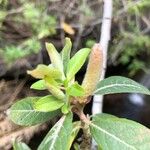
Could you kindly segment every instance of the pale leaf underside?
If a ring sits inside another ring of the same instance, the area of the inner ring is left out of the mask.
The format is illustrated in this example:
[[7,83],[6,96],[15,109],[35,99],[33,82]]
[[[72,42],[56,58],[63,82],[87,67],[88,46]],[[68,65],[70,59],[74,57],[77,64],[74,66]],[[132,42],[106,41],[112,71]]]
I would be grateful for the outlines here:
[[68,143],[72,130],[72,115],[70,114],[66,114],[68,115],[63,116],[53,127],[46,136],[40,145],[38,149],[39,150],[66,150],[68,147]]

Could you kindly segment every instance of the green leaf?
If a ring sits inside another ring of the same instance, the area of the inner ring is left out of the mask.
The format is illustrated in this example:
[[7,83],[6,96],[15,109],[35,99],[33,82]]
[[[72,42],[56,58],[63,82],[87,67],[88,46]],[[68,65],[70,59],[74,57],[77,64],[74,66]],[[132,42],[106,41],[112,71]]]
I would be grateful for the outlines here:
[[150,95],[150,91],[146,88],[138,83],[132,80],[125,77],[117,76],[111,76],[113,77],[109,77],[99,82],[95,91],[94,90],[94,95],[99,95],[97,94],[103,95],[107,94],[122,93],[138,93]]
[[81,85],[79,85],[76,81],[75,83],[71,85],[71,86],[66,89],[68,95],[72,96],[76,96],[74,97],[79,96],[83,96],[84,94],[84,90]]
[[87,46],[85,47],[92,48],[93,46],[96,42],[96,41],[92,39],[88,39],[85,44]]
[[42,97],[28,97],[26,98],[21,100],[12,105],[11,109],[10,107],[9,117],[13,122],[19,125],[26,125],[24,126],[34,125],[45,122],[51,119],[55,116],[61,113],[59,112],[61,111],[57,110],[52,112],[44,112],[38,111],[33,109],[33,103],[34,103]]
[[72,114],[69,113],[69,114],[63,116],[52,128],[46,136],[40,145],[38,149],[39,150],[67,150],[68,146],[68,142],[71,134],[72,132]]
[[32,84],[30,88],[32,89],[39,90],[46,90],[46,85],[44,80],[40,80]]
[[98,145],[100,145],[101,148],[105,150],[148,150],[150,146],[150,130],[142,125],[133,121],[116,117],[111,115],[105,114],[100,114],[93,116],[93,118],[91,124],[90,122],[90,127],[91,133]]
[[65,94],[63,93],[58,85],[58,83],[54,80],[50,78],[46,78],[44,79],[46,82],[46,86],[49,92],[54,96],[59,99],[63,99],[62,100],[65,98]]
[[53,111],[58,109],[64,105],[64,102],[63,101],[58,99],[55,97],[51,95],[47,95],[49,96],[45,96],[38,100],[33,104],[34,109],[38,111],[44,112]]
[[68,147],[68,149],[66,150],[70,150],[73,142],[74,142],[75,139],[81,127],[81,122],[79,121],[77,121],[73,123],[73,127],[72,132],[69,139],[68,144],[69,142]]
[[64,115],[65,114],[69,113],[70,109],[71,108],[67,105],[69,104],[65,104],[61,107],[61,111]]
[[58,69],[54,68],[51,64],[51,66],[47,66],[42,64],[39,64],[34,70],[30,70],[29,72],[29,70],[26,72],[35,78],[42,79],[46,76],[56,79],[60,79],[61,77],[61,73]]
[[85,63],[86,59],[90,52],[90,49],[88,48],[84,48],[80,50],[69,60],[69,62],[67,66],[67,75],[66,73],[68,81],[70,81],[74,76],[80,69],[83,65]]
[[26,144],[22,142],[14,141],[13,145],[13,149],[16,150],[31,150]]
[[46,43],[46,48],[47,50],[52,63],[54,66],[55,67],[60,70],[63,76],[64,79],[63,67],[63,63],[60,55],[57,51],[53,44],[51,43]]
[[65,45],[63,49],[62,50],[62,57],[63,63],[64,71],[66,74],[67,65],[70,59],[70,54],[72,46],[72,44],[70,38],[65,38]]
[[80,145],[77,143],[76,143],[73,145],[74,149],[75,150],[80,150]]
[[[0,11],[0,27],[3,27],[1,26],[3,21],[7,15],[7,11],[1,10]],[[1,5],[2,0],[0,3]]]

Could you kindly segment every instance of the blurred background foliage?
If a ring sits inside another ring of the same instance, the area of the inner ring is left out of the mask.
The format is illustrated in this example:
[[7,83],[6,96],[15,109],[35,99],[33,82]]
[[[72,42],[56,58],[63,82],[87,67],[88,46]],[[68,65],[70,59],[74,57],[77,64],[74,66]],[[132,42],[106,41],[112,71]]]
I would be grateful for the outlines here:
[[[21,58],[40,53],[42,46],[46,39],[50,37],[55,39],[56,37],[63,43],[64,36],[70,36],[74,42],[73,49],[76,50],[80,47],[83,46],[91,47],[96,41],[98,42],[100,34],[100,27],[102,19],[102,14],[103,6],[102,0],[92,0],[94,1],[86,0],[64,0],[66,1],[58,0],[43,0],[45,1],[37,0],[0,0],[0,55],[4,62],[9,65]],[[127,70],[129,71],[129,75],[133,76],[141,69],[149,73],[148,69],[149,65],[146,60],[150,54],[150,19],[149,21],[150,15],[150,0],[114,0],[114,9],[112,25],[112,37],[111,41],[108,60],[108,65],[120,65],[126,66]],[[64,22],[76,32],[72,36],[67,30],[69,29],[64,29],[61,25],[62,22]]]
[[[110,49],[110,54],[111,59],[114,64],[118,64],[120,63],[124,65],[127,65],[127,69],[129,70],[129,75],[135,75],[136,72],[142,69],[143,70],[147,72],[149,72],[149,63],[148,59],[150,55],[150,5],[150,1],[148,0],[138,0],[140,1],[134,0],[122,0],[122,4],[119,0],[115,0],[114,5],[114,23],[117,24],[117,29],[115,32],[115,36],[112,41],[112,45]],[[115,27],[114,29],[111,30],[115,30]]]
[[31,54],[40,52],[41,47],[40,40],[45,37],[54,35],[56,32],[55,25],[56,27],[56,18],[49,13],[47,8],[47,3],[44,1],[40,2],[24,0],[12,1],[2,0],[0,8],[1,8],[0,13],[0,42],[1,54],[3,57],[6,63],[11,63],[19,58],[24,57]]

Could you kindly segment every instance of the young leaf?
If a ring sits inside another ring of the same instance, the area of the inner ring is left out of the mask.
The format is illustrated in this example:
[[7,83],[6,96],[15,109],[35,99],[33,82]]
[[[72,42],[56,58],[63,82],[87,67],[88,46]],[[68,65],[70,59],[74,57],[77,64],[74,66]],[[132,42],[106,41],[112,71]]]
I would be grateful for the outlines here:
[[80,147],[81,146],[77,143],[76,143],[73,145],[74,149],[75,150],[81,150]]
[[47,51],[52,63],[54,66],[55,67],[58,69],[59,69],[59,72],[60,70],[63,76],[64,79],[63,67],[63,63],[60,55],[57,51],[53,44],[49,43],[46,43],[46,47]]
[[51,77],[55,79],[60,79],[61,77],[61,72],[57,69],[52,66],[48,66],[41,64],[39,64],[35,69],[30,71],[29,70],[26,72],[35,78],[39,79],[43,79],[46,75],[47,76]]
[[64,104],[61,108],[61,112],[64,114],[68,114],[70,110],[70,109],[68,105],[69,104]]
[[125,119],[122,119],[111,115],[105,114],[99,114],[94,116],[93,117],[91,124],[90,122],[90,127],[91,133],[97,143],[102,149],[109,150],[145,150],[149,149],[150,145],[150,130],[142,125],[133,121]]
[[69,62],[67,66],[67,73],[66,73],[68,81],[70,81],[74,76],[80,69],[83,65],[85,63],[86,59],[90,52],[90,49],[88,48],[84,48],[80,50],[69,60]]
[[64,105],[64,102],[63,101],[58,99],[55,97],[51,95],[47,95],[49,96],[45,96],[38,100],[33,104],[34,109],[38,111],[44,112],[53,111],[58,109]]
[[46,78],[44,79],[46,82],[46,86],[50,93],[54,96],[59,99],[62,99],[62,101],[65,97],[64,93],[62,92],[58,86],[56,81],[50,78]]
[[72,96],[76,96],[74,97],[79,96],[83,96],[84,94],[84,88],[83,90],[82,86],[80,86],[76,81],[75,83],[71,85],[71,86],[66,89],[66,90],[68,94],[68,95]]
[[117,93],[138,93],[150,95],[150,91],[146,88],[138,83],[132,80],[125,77],[117,76],[111,76],[113,77],[109,77],[99,82],[95,91],[94,92],[95,96],[96,95],[100,94],[101,95]]
[[55,116],[61,113],[60,112],[59,110],[58,110],[50,112],[44,112],[38,111],[33,109],[33,103],[34,103],[42,97],[28,97],[26,98],[21,100],[12,105],[12,107],[10,109],[9,114],[9,118],[15,123],[19,125],[26,125],[24,126],[34,125],[45,122],[48,120],[52,119]]
[[67,65],[70,59],[70,54],[72,46],[72,44],[70,38],[65,38],[65,45],[62,51],[62,57],[63,63],[64,71],[66,74]]
[[31,150],[25,143],[21,142],[14,141],[13,145],[13,149],[16,150]]
[[72,130],[72,114],[69,113],[69,114],[63,116],[52,128],[46,136],[38,148],[38,150],[67,150],[68,146],[69,143],[68,143]]
[[30,88],[32,89],[39,90],[46,90],[46,85],[44,80],[40,80],[32,84]]

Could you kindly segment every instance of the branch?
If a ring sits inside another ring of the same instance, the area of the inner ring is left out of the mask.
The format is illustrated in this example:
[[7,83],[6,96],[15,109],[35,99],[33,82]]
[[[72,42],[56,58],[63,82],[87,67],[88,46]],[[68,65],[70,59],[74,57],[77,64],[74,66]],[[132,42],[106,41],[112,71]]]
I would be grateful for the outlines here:
[[7,119],[7,122],[5,122],[5,126],[8,123],[7,127],[8,125],[9,127],[12,131],[8,133],[3,136],[0,135],[0,148],[1,150],[4,149],[2,150],[6,149],[10,149],[12,146],[12,142],[15,138],[16,139],[20,141],[21,140],[28,143],[29,141],[35,133],[37,133],[45,129],[46,129],[47,125],[46,127],[46,124],[42,125],[38,125],[29,127],[20,127],[20,129],[17,125],[15,128],[15,125],[11,125],[11,124]]

